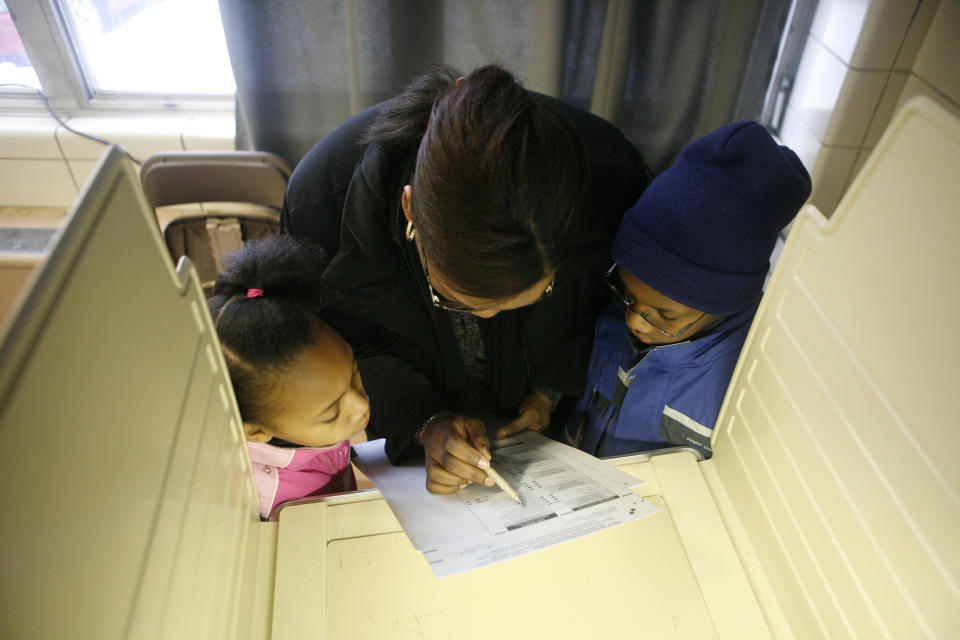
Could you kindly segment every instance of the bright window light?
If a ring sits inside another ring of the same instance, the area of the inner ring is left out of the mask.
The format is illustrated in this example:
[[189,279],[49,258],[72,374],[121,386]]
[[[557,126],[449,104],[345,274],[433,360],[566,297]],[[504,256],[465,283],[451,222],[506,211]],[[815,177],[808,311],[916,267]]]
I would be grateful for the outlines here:
[[0,84],[8,84],[27,85],[34,88],[40,89],[39,80],[28,57],[11,15],[4,1],[0,0]]
[[169,94],[233,94],[235,86],[227,52],[217,0],[59,0],[80,49],[78,53],[94,92]]

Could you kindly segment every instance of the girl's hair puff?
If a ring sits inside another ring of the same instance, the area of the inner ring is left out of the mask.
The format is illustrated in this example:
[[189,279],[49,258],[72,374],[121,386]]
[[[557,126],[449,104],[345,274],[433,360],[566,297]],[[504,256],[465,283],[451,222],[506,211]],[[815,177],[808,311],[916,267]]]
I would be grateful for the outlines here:
[[269,423],[269,416],[277,410],[268,400],[282,373],[303,349],[313,343],[322,298],[319,283],[327,261],[321,249],[285,234],[275,234],[260,240],[247,241],[241,249],[225,257],[223,267],[208,295],[208,304],[227,364],[242,420],[263,426]]

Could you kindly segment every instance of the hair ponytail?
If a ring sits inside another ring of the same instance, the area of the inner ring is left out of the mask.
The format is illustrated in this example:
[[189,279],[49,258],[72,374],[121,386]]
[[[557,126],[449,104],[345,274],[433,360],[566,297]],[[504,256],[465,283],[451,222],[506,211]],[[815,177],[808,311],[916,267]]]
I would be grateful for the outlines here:
[[455,87],[456,81],[461,75],[456,69],[447,65],[437,65],[418,77],[398,95],[384,103],[377,117],[361,137],[360,142],[364,144],[379,143],[392,149],[401,157],[414,157],[427,126],[435,102]]

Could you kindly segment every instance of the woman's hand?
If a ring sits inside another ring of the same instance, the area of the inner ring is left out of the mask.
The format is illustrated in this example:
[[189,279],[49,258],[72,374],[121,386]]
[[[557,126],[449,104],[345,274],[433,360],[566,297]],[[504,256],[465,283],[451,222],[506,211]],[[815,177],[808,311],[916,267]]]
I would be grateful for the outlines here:
[[495,482],[485,474],[484,469],[488,468],[490,463],[489,443],[485,431],[485,425],[483,421],[463,415],[450,413],[442,413],[430,420],[419,437],[424,449],[428,491],[439,494],[451,494],[463,488],[471,482],[492,486]]
[[520,409],[518,417],[498,430],[495,435],[495,439],[500,440],[525,430],[530,430],[538,432],[542,431],[549,426],[553,406],[547,396],[539,392],[533,392],[524,397],[520,404]]

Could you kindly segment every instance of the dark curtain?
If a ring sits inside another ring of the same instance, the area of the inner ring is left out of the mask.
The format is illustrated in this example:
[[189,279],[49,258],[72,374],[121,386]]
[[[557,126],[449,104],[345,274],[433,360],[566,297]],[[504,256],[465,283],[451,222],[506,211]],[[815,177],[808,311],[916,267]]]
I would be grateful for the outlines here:
[[464,71],[493,61],[515,72],[528,88],[548,93],[606,117],[620,127],[655,171],[664,170],[683,146],[728,121],[758,118],[789,10],[790,0],[528,0],[220,0],[220,9],[237,87],[237,146],[272,151],[294,165],[319,138],[353,114],[397,93],[415,76],[432,64],[446,62]]

